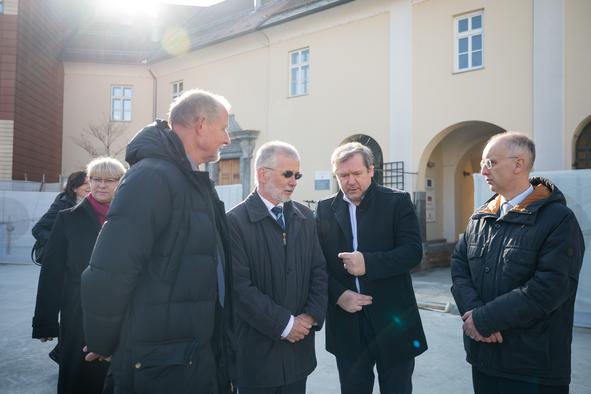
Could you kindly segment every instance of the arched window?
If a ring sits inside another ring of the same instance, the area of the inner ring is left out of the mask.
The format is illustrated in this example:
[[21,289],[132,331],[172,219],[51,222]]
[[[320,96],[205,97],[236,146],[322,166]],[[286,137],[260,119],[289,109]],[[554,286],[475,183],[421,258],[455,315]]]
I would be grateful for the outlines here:
[[577,139],[575,150],[575,158],[574,165],[575,169],[591,169],[591,122],[584,127]]

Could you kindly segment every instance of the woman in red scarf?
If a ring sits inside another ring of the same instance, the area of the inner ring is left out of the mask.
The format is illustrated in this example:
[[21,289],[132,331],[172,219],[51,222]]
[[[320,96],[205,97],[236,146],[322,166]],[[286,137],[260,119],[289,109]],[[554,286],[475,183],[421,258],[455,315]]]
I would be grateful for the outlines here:
[[97,361],[85,362],[83,349],[85,345],[80,302],[80,275],[88,265],[97,236],[106,219],[110,203],[121,178],[125,172],[125,168],[118,160],[106,157],[93,160],[87,165],[87,172],[90,182],[90,194],[77,206],[59,212],[45,248],[39,281],[35,314],[33,321],[33,338],[37,338],[44,342],[59,336],[61,348],[59,359],[58,393],[101,393],[109,364]]

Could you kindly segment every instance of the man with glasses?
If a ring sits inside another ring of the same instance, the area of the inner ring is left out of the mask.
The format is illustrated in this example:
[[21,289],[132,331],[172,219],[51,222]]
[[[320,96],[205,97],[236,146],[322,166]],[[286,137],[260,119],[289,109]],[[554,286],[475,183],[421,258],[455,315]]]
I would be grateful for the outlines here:
[[[219,160],[219,150],[230,141],[227,131],[229,104],[223,97],[200,90],[189,90],[170,105],[169,122],[159,120],[138,132],[127,146],[126,159],[131,167],[122,181],[108,213],[108,219],[98,238],[88,267],[82,275],[81,288],[85,335],[90,352],[86,359],[107,359],[112,355],[111,367],[115,393],[229,393],[231,389],[226,348],[226,329],[231,328],[232,305],[230,257],[225,210],[206,172],[198,170],[200,164]],[[93,179],[100,184],[112,184],[113,178]]]
[[308,375],[314,370],[316,365],[314,333],[320,329],[324,320],[327,301],[327,279],[324,259],[318,242],[313,214],[306,206],[290,200],[301,176],[299,155],[294,147],[286,143],[276,141],[263,144],[255,154],[256,189],[250,196],[228,213],[233,265],[237,344],[237,382],[240,394],[304,394]]
[[374,169],[372,152],[365,145],[355,142],[336,147],[330,161],[340,189],[336,195],[318,203],[317,222],[320,241],[327,263],[329,278],[329,296],[326,331],[326,349],[335,355],[342,394],[371,394],[374,386],[374,366],[377,367],[380,393],[411,393],[414,358],[426,350],[427,345],[411,281],[410,270],[419,264],[422,258],[422,245],[417,217],[408,193],[379,186],[372,180]]
[[565,197],[555,185],[541,177],[529,177],[535,158],[534,142],[524,134],[512,132],[497,135],[490,139],[482,154],[481,173],[495,195],[473,214],[466,230],[456,246],[451,262],[452,292],[463,318],[464,344],[468,361],[472,366],[473,386],[476,394],[497,394],[538,393],[555,394],[568,393],[571,373],[571,348],[574,304],[584,249],[583,237],[575,215],[566,205]]

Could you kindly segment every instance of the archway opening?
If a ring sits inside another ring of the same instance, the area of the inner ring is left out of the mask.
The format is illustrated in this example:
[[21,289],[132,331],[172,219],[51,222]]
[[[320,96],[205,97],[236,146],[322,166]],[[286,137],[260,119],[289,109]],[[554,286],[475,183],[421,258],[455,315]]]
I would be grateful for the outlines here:
[[574,159],[573,167],[576,169],[591,169],[591,119],[583,128],[576,139]]

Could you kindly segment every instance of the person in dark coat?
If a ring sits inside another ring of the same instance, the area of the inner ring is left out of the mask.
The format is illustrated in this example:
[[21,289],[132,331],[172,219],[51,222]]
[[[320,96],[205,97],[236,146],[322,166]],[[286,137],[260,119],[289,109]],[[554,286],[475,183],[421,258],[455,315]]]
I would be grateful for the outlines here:
[[463,320],[464,342],[468,362],[472,365],[473,387],[476,394],[544,393],[549,394],[568,393],[571,373],[571,349],[574,306],[578,282],[584,251],[584,241],[576,216],[566,205],[564,195],[547,179],[529,176],[535,157],[535,147],[530,138],[523,134],[513,132],[493,136],[484,149],[481,164],[481,173],[495,195],[473,214],[466,230],[456,246],[451,262],[452,292]]
[[313,213],[306,207],[290,199],[301,175],[299,171],[299,155],[293,146],[278,141],[266,143],[260,147],[255,157],[257,188],[248,198],[228,213],[232,251],[237,341],[237,382],[240,394],[305,394],[307,376],[315,369],[316,363],[314,333],[322,328],[327,302],[327,278],[324,258],[318,242]]
[[98,238],[89,266],[82,275],[82,304],[89,359],[112,357],[111,368],[115,393],[228,393],[231,389],[230,379],[232,312],[231,285],[231,266],[225,262],[230,256],[224,205],[219,199],[207,172],[199,171],[198,164],[219,160],[219,150],[231,141],[227,132],[229,103],[222,97],[200,90],[189,90],[171,104],[169,117],[171,129],[167,122],[159,120],[139,131],[127,146],[126,159],[131,166],[122,181],[109,212],[109,217]]
[[49,238],[50,233],[52,229],[58,213],[60,211],[74,206],[84,199],[90,190],[87,176],[85,171],[76,171],[69,175],[64,191],[58,194],[48,210],[32,228],[32,236],[44,246]]
[[39,278],[36,306],[33,321],[33,338],[39,339],[43,342],[59,337],[60,347],[58,358],[59,369],[58,386],[58,393],[101,393],[109,364],[85,361],[85,354],[83,350],[85,344],[82,322],[82,312],[80,304],[80,275],[87,266],[98,234],[106,218],[106,213],[119,181],[125,170],[124,166],[117,160],[110,158],[99,158],[90,162],[87,169],[90,179],[91,193],[77,206],[58,212],[55,224],[47,243]]
[[[66,186],[64,191],[59,193],[47,211],[32,228],[32,234],[36,240],[35,247],[38,251],[35,256],[36,263],[40,263],[43,257],[43,252],[56,218],[59,211],[75,206],[83,200],[90,191],[87,175],[85,171],[77,171],[70,174],[67,180]],[[48,355],[54,361],[58,363],[60,346],[59,341],[54,348]]]
[[417,218],[409,194],[379,186],[371,180],[374,173],[372,152],[368,148],[357,142],[342,145],[333,152],[331,162],[340,190],[337,194],[318,203],[316,215],[320,242],[327,262],[329,278],[329,300],[326,321],[326,349],[336,357],[341,393],[362,394],[372,392],[375,379],[373,369],[377,365],[380,393],[411,393],[414,358],[428,349],[411,281],[410,270],[421,262],[422,245]]

